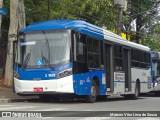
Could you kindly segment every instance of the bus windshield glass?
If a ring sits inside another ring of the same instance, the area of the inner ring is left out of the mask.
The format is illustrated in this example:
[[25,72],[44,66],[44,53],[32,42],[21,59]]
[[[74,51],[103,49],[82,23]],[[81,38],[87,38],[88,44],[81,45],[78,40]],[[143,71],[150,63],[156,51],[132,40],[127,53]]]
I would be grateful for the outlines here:
[[28,32],[24,34],[19,35],[18,42],[18,50],[17,63],[22,66],[29,67],[39,67],[52,66],[50,65],[55,66],[63,64],[70,61],[70,34],[69,30],[59,30],[57,31],[44,31]]
[[158,77],[160,77],[160,60],[153,60],[152,62],[152,66],[153,76]]

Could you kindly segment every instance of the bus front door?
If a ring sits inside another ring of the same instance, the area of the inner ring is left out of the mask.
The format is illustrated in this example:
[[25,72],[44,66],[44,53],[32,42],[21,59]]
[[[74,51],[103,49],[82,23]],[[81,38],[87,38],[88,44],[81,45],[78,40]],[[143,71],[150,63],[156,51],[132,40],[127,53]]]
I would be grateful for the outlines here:
[[124,66],[125,80],[125,92],[127,92],[131,91],[131,53],[130,55],[131,50],[126,48],[123,48],[124,58],[124,63],[123,61]]

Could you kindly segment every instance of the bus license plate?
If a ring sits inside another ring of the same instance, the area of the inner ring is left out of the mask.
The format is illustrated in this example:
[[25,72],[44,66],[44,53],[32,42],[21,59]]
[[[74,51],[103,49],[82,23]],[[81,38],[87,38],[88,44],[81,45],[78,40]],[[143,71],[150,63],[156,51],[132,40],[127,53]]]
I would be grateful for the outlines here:
[[43,92],[43,88],[34,88],[33,91],[36,92]]

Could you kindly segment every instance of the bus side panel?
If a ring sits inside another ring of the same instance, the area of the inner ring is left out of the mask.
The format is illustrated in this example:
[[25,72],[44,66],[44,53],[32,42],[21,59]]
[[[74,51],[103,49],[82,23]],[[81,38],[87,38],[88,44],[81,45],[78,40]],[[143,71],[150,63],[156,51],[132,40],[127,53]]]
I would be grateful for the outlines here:
[[151,83],[151,79],[148,79],[151,77],[150,72],[151,69],[150,68],[146,70],[145,69],[131,68],[132,80],[132,93],[136,92],[135,91],[135,87],[136,81],[138,78],[140,82],[140,92],[143,93],[149,92],[152,88],[150,87],[152,87]]
[[78,95],[85,95],[89,94],[89,89],[91,88],[87,87],[91,85],[90,84],[89,73],[83,73],[81,74],[74,74],[73,76],[73,80],[74,84],[73,82],[74,88],[74,93]]
[[100,95],[106,95],[106,85],[104,84],[102,84],[102,73],[103,73],[105,72],[98,70],[94,70],[96,71],[88,72],[89,73],[75,74],[73,76],[74,86],[74,90],[75,94],[80,95],[90,95],[90,92],[92,81],[94,77],[98,77],[100,90]]
[[[90,72],[90,76],[91,82],[91,84],[94,79],[94,77],[98,77],[99,85],[99,91],[100,89],[99,94],[100,95],[106,95],[106,86],[105,75],[105,71],[103,70],[97,70]],[[90,87],[91,89],[91,85],[90,83]]]

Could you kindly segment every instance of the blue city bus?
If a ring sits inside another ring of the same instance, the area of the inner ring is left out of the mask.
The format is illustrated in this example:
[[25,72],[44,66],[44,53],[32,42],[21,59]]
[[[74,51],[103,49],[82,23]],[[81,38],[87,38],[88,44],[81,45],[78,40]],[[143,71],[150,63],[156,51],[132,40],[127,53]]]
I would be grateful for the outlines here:
[[151,53],[152,57],[152,79],[154,84],[153,85],[153,91],[151,92],[157,93],[155,94],[160,95],[160,52],[152,51],[152,55]]
[[43,100],[47,100],[54,96],[65,95],[73,95],[85,98],[87,102],[91,103],[95,102],[98,96],[105,96],[118,95],[123,96],[127,98],[137,99],[140,93],[144,93],[148,92],[152,89],[151,74],[151,55],[150,48],[126,40],[121,37],[120,36],[84,21],[78,20],[54,20],[52,21],[48,21],[35,23],[28,26],[24,28],[19,31],[18,40],[16,50],[15,62],[14,67],[14,84],[15,92],[20,95],[36,94],[40,96],[38,97]]

